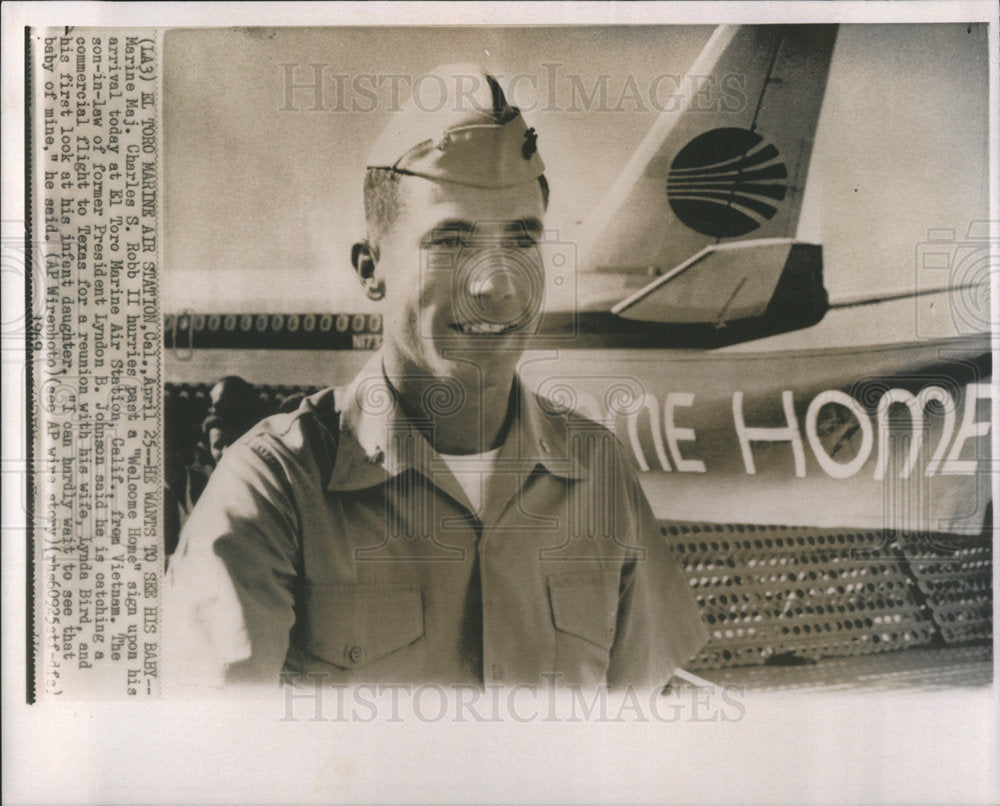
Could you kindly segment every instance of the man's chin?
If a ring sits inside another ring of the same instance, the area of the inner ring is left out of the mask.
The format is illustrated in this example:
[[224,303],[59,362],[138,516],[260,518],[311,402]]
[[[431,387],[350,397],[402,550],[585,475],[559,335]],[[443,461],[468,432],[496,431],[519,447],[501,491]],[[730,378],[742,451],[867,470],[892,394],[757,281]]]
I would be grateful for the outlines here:
[[523,347],[507,340],[499,344],[476,343],[448,348],[441,354],[435,355],[428,363],[429,375],[443,379],[457,379],[465,381],[493,377],[499,374],[508,374],[513,372],[523,351]]

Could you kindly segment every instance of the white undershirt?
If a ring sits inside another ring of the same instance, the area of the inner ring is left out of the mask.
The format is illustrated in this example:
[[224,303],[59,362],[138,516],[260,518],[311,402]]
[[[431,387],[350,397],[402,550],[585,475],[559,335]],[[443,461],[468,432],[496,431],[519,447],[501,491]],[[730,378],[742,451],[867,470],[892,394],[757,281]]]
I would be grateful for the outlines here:
[[501,448],[497,448],[483,453],[457,455],[439,454],[463,489],[473,507],[473,511],[477,515],[481,514],[484,506],[487,490],[495,469],[495,463]]

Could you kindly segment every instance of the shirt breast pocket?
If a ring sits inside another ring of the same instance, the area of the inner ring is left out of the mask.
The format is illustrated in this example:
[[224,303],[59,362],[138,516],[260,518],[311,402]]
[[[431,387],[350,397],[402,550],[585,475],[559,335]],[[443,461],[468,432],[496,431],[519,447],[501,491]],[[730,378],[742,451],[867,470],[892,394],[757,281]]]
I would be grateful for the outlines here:
[[595,568],[589,571],[549,576],[547,582],[553,625],[555,629],[555,672],[561,675],[559,683],[579,685],[599,685],[604,681],[610,660],[610,651],[614,643],[617,614],[617,579],[608,570]]
[[394,587],[378,585],[332,585],[328,586],[309,586],[306,596],[302,638],[306,651],[320,660],[344,670],[359,670],[358,678],[365,680],[383,676],[404,677],[415,672],[413,657],[403,658],[401,650],[420,640],[424,634],[424,614],[420,588],[413,587]]

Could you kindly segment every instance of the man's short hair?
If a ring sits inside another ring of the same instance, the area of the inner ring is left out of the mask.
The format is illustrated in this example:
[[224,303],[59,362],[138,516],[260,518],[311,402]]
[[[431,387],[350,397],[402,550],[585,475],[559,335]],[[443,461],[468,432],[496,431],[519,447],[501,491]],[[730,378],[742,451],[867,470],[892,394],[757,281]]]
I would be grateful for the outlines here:
[[[405,175],[390,168],[367,168],[365,177],[363,191],[365,219],[369,239],[375,244],[391,230],[392,225],[402,206],[399,187],[401,177]],[[543,201],[543,206],[547,209],[549,198],[549,188],[545,175],[540,175],[538,179]]]

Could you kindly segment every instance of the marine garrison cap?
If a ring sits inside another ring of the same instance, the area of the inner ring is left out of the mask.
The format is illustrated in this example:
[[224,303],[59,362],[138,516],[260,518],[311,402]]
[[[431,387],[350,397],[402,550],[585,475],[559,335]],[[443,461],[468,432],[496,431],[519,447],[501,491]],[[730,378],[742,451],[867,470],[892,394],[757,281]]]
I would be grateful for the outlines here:
[[412,96],[393,117],[374,145],[367,164],[368,168],[385,168],[404,174],[484,188],[503,188],[537,180],[544,172],[544,164],[537,151],[535,130],[528,127],[518,108],[510,105],[496,79],[477,66],[457,64],[438,67],[415,82]]

